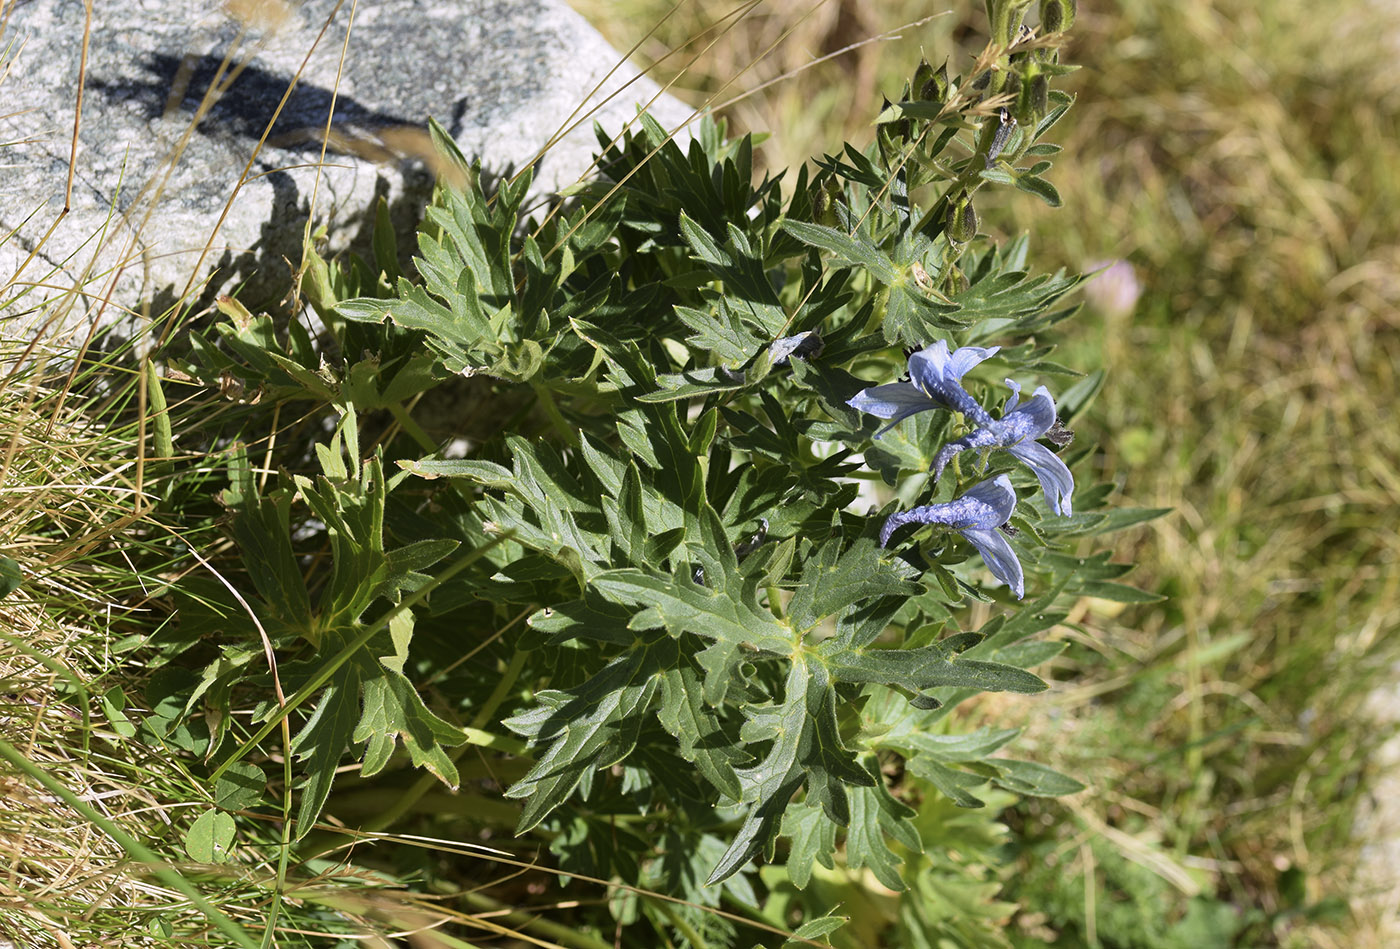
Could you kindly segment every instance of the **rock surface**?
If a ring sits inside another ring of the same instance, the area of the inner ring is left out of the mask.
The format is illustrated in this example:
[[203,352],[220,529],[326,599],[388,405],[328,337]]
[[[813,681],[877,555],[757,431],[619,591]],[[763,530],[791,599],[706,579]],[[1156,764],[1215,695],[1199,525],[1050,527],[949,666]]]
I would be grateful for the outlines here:
[[[69,214],[61,215],[69,171],[84,29],[84,4],[75,0],[19,0],[0,9],[0,188],[0,316],[11,328],[38,320],[37,303],[67,288],[86,287],[86,294],[68,295],[57,316],[46,311],[50,336],[85,332],[93,320],[135,330],[141,322],[121,310],[151,300],[157,313],[192,287],[194,299],[239,286],[250,304],[267,303],[283,290],[297,261],[308,211],[329,228],[332,250],[351,244],[381,194],[390,201],[400,230],[410,229],[432,182],[426,120],[432,116],[452,132],[463,151],[497,174],[530,162],[601,82],[575,120],[638,74],[626,64],[604,81],[621,56],[561,0],[381,0],[359,4],[352,23],[350,2],[311,0],[297,6],[271,0],[229,0],[221,8],[183,0],[119,0],[94,4]],[[587,172],[595,118],[614,133],[659,91],[653,82],[641,77],[547,152],[535,177],[538,192],[556,190]],[[688,120],[689,108],[664,95],[649,108],[670,129]],[[231,75],[234,79],[199,119],[206,92]],[[322,133],[333,110],[331,146],[322,160]],[[263,148],[260,138],[299,73]]]

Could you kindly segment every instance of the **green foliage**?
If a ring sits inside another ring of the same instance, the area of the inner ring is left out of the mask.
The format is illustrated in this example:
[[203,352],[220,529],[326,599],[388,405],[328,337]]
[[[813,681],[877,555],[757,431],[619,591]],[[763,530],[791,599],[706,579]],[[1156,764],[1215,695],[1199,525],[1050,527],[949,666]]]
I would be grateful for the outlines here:
[[[296,651],[308,645],[311,655],[282,666],[280,683],[297,688],[297,698],[321,692],[316,707],[293,739],[289,750],[307,767],[297,817],[298,837],[308,833],[322,809],[345,750],[362,746],[361,776],[370,776],[384,769],[400,739],[414,766],[423,767],[451,786],[458,784],[458,771],[443,747],[462,743],[463,735],[428,709],[403,670],[413,633],[413,612],[401,609],[379,623],[364,623],[365,613],[380,599],[396,604],[404,591],[422,588],[431,579],[423,572],[459,546],[455,540],[427,539],[385,550],[383,523],[388,486],[377,458],[353,469],[359,446],[353,415],[346,417],[344,457],[340,430],[327,445],[316,445],[323,472],[315,481],[298,475],[291,485],[260,496],[244,455],[235,455],[224,503],[235,513],[230,526],[256,597],[246,598],[247,612],[189,626],[186,635],[231,634],[247,642],[263,636],[269,648]],[[331,570],[314,600],[293,546],[289,512],[295,494],[324,525],[330,549]],[[208,694],[225,697],[248,673],[249,647],[225,647],[221,657],[207,666],[188,703]],[[226,758],[216,773],[216,796],[251,804],[257,782],[248,765]],[[212,730],[206,754],[216,754],[231,724],[223,717]],[[288,706],[265,700],[255,721],[285,716]]]
[[[873,424],[847,404],[860,389],[899,377],[908,347],[997,344],[1000,375],[1078,377],[1056,361],[1046,332],[1075,311],[1063,302],[1080,278],[1031,273],[1025,239],[993,247],[975,231],[990,188],[1006,183],[1050,199],[1043,135],[1069,104],[1059,93],[1018,106],[1016,131],[995,98],[1008,74],[1059,74],[1053,48],[1011,48],[979,77],[944,77],[937,109],[911,91],[883,118],[878,145],[825,158],[781,188],[779,177],[754,181],[751,139],[730,140],[708,119],[684,148],[645,115],[639,131],[602,144],[601,174],[539,223],[522,219],[529,172],[490,191],[437,125],[432,134],[468,186],[439,189],[419,234],[414,278],[399,273],[391,235],[376,231],[376,265],[327,263],[308,250],[308,293],[327,338],[222,304],[229,321],[192,338],[186,373],[249,400],[245,418],[295,402],[333,434],[309,439],[275,479],[259,476],[241,445],[228,450],[227,529],[242,562],[228,589],[202,588],[170,635],[174,643],[220,642],[195,679],[171,683],[157,731],[173,738],[206,711],[252,699],[251,719],[211,713],[192,747],[216,762],[209,792],[218,809],[265,807],[272,733],[280,724],[297,800],[289,843],[314,857],[327,835],[308,835],[322,814],[353,824],[356,796],[403,788],[402,769],[422,769],[452,789],[465,782],[455,745],[490,747],[517,835],[545,841],[563,874],[638,883],[690,906],[619,890],[608,904],[619,925],[645,924],[687,945],[734,944],[739,932],[714,912],[723,898],[806,938],[840,936],[829,898],[877,899],[873,887],[918,893],[919,908],[886,915],[875,934],[898,931],[907,945],[1001,944],[993,813],[963,828],[938,802],[970,810],[1084,787],[1044,764],[1002,756],[1017,729],[960,726],[959,703],[986,693],[1036,694],[1047,686],[1031,669],[1060,651],[1040,637],[1063,618],[1065,597],[1137,595],[1118,580],[1129,568],[1079,551],[1080,541],[1154,515],[1104,511],[1108,487],[1081,487],[1073,518],[1050,515],[1032,474],[1000,454],[962,462],[934,486],[924,477],[935,452],[965,424],[950,412],[925,413],[872,443]],[[1009,525],[1034,598],[1017,605],[956,534],[886,551],[878,541],[893,504],[870,501],[876,482],[899,486],[903,502],[940,503],[1006,473],[1023,497]],[[414,418],[417,398],[466,378],[482,384],[482,416],[519,405],[463,457],[448,457]],[[359,818],[368,829],[408,817],[431,825],[422,781],[388,813]],[[190,832],[191,853],[222,854],[228,822],[211,809]],[[1103,383],[1096,374],[1063,393],[1067,421]],[[371,452],[359,440],[383,409],[394,419]],[[971,396],[994,408],[987,379],[966,378]],[[433,567],[458,548],[471,552],[448,571]],[[348,763],[355,769],[352,792],[334,790]]]

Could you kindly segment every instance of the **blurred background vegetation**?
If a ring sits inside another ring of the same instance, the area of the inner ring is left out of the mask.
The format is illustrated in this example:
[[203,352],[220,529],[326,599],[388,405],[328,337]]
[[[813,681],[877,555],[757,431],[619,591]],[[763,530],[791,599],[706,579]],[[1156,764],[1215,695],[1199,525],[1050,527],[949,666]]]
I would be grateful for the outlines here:
[[[1065,199],[1060,210],[1026,199],[979,207],[984,229],[1009,236],[1029,230],[1036,268],[1092,268],[1115,259],[1130,263],[1141,293],[1134,304],[1120,268],[1089,287],[1087,313],[1067,325],[1065,363],[1108,366],[1110,380],[1091,415],[1102,450],[1099,477],[1119,484],[1124,504],[1174,507],[1175,513],[1118,542],[1115,559],[1138,561],[1137,584],[1170,596],[1164,603],[1117,612],[1092,601],[1079,604],[1055,693],[995,710],[1023,716],[1039,755],[1093,785],[1070,803],[1027,803],[1008,815],[1022,854],[1004,896],[1036,911],[1017,920],[1021,937],[1073,946],[1209,946],[1236,923],[1242,944],[1389,945],[1381,917],[1395,913],[1394,891],[1373,871],[1357,872],[1360,844],[1352,825],[1382,786],[1372,751],[1387,735],[1385,704],[1397,709],[1392,633],[1400,627],[1400,429],[1391,418],[1400,340],[1400,5],[1351,0],[1322,5],[1308,0],[1082,0],[1065,60],[1085,67],[1065,84],[1079,100],[1051,137],[1065,146],[1052,177]],[[632,48],[691,103],[716,102],[740,129],[772,133],[761,153],[772,171],[871,137],[880,96],[895,98],[918,56],[964,71],[984,42],[986,19],[980,2],[689,3],[672,12],[669,0],[571,0],[623,51]]]

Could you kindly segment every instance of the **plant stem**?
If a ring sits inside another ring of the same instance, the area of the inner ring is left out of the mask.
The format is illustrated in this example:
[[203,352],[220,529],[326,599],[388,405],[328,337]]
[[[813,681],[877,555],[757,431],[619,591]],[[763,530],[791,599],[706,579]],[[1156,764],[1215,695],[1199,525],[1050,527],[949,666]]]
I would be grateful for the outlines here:
[[575,448],[579,447],[579,438],[577,430],[565,420],[557,405],[549,388],[533,377],[530,384],[540,403],[551,423],[566,443]]
[[491,719],[522,671],[527,654],[525,650],[517,650],[505,672],[484,704],[473,718],[471,725],[472,729],[478,729],[487,724]]
[[431,439],[426,432],[412,417],[402,404],[396,401],[389,404],[389,410],[396,420],[407,434],[425,451],[432,453],[437,451],[438,447]]
[[562,945],[582,949],[614,949],[612,943],[574,927],[561,924],[525,911],[505,911],[508,905],[477,891],[468,891],[461,896],[474,910],[499,914],[495,918],[504,923],[540,933]]

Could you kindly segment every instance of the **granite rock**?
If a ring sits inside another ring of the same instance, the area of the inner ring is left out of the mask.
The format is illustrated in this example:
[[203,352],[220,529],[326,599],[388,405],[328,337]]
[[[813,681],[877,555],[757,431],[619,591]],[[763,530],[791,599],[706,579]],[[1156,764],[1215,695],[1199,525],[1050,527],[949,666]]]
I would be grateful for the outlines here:
[[[308,216],[327,227],[332,251],[363,241],[378,196],[388,199],[399,230],[411,230],[433,181],[425,121],[435,117],[490,173],[501,174],[528,164],[555,133],[638,75],[627,63],[608,76],[621,57],[578,15],[558,0],[385,0],[359,4],[352,23],[350,2],[311,0],[296,5],[266,0],[229,0],[221,8],[183,0],[118,0],[94,4],[69,213],[63,215],[84,36],[84,4],[78,0],[19,0],[0,15],[0,312],[9,328],[47,318],[50,336],[82,335],[95,320],[129,334],[142,324],[128,309],[147,301],[155,313],[184,295],[204,300],[235,287],[251,305],[270,304],[287,288]],[[630,84],[547,152],[537,169],[536,193],[558,190],[589,170],[595,118],[614,133],[660,90],[644,76]],[[677,128],[691,116],[688,107],[664,95],[648,107],[665,125]],[[56,313],[38,303],[75,286]],[[331,146],[322,159],[323,132],[331,115]]]

